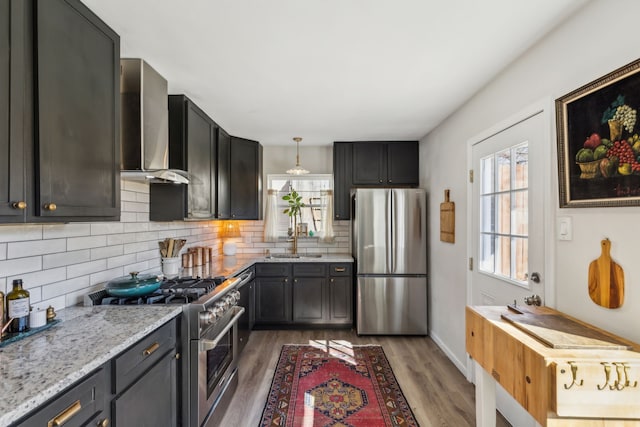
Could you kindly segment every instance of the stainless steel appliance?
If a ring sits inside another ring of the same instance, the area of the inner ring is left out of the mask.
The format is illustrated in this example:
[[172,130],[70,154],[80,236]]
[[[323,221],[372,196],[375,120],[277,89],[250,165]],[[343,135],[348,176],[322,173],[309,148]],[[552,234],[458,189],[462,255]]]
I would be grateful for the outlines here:
[[411,335],[427,335],[427,297],[426,194],[423,189],[402,189],[396,188],[374,189],[359,188],[352,191],[352,250],[356,263],[357,287],[356,306],[357,312],[356,325],[358,334]]
[[255,323],[255,267],[251,266],[241,272],[238,276],[242,280],[237,288],[240,295],[240,298],[238,304],[245,308],[245,312],[238,321],[238,349],[241,354],[247,343]]
[[104,290],[85,296],[85,305],[117,305],[182,304],[182,311],[180,344],[182,355],[181,375],[182,379],[182,425],[190,427],[213,427],[218,425],[235,390],[238,382],[237,361],[240,350],[238,344],[238,321],[245,312],[245,308],[238,305],[240,294],[238,289],[250,281],[254,276],[242,275],[232,278],[199,278],[185,277],[163,281],[159,289],[145,296],[124,298],[110,297]]

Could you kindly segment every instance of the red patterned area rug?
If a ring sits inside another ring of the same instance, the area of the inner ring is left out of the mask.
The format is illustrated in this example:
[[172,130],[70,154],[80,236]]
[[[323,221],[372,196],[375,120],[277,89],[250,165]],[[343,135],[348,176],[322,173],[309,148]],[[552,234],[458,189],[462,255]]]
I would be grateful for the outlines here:
[[381,346],[354,346],[344,341],[317,341],[307,345],[283,345],[261,421],[260,427],[419,427],[399,386]]

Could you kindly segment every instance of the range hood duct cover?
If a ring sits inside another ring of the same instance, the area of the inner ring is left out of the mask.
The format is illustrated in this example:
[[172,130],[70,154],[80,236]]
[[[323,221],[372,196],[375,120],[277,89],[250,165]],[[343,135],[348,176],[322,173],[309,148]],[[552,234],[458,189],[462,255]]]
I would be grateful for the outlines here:
[[179,170],[169,170],[168,147],[168,85],[166,80],[143,59],[131,58],[133,59],[121,59],[121,131],[122,151],[121,166],[123,179],[168,181],[187,184],[189,181],[187,172]]

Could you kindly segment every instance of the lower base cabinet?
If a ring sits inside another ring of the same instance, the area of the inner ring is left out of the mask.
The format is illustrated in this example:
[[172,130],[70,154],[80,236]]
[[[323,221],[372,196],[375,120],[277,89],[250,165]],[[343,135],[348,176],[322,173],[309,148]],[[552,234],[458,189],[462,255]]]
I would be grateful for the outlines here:
[[256,326],[284,325],[295,326],[336,326],[345,327],[353,324],[353,284],[352,267],[350,263],[315,263],[272,263],[256,264]]
[[52,426],[78,427],[83,426],[112,427],[177,426],[180,413],[178,390],[178,370],[177,321],[174,319],[159,328],[124,351],[101,367],[58,395],[26,417],[11,426],[13,427]]

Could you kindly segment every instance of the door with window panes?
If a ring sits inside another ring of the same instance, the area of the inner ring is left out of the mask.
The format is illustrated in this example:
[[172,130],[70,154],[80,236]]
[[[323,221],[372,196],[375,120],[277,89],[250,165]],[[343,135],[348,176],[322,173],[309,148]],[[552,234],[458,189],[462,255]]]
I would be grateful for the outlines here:
[[543,113],[537,113],[479,142],[472,146],[473,171],[472,234],[473,269],[471,276],[472,305],[501,305],[516,303],[524,306],[524,298],[535,294],[544,299],[544,257],[543,172],[543,148],[546,127]]

